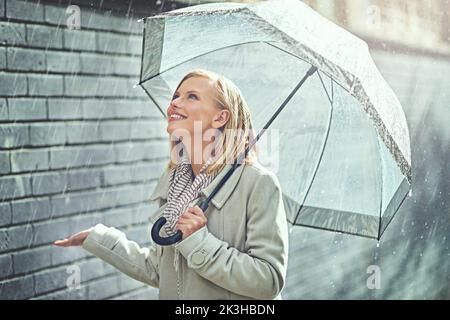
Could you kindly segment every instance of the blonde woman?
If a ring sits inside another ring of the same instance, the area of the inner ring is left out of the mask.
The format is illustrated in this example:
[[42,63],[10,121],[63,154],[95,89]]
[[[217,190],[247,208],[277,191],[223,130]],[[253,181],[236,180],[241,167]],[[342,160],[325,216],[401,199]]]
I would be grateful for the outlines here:
[[276,176],[257,163],[255,150],[250,151],[242,163],[214,197],[205,213],[196,204],[198,200],[207,197],[233,163],[244,151],[253,136],[252,123],[249,110],[238,88],[229,80],[210,71],[198,69],[190,72],[181,80],[167,109],[167,130],[172,144],[171,159],[167,168],[162,174],[150,198],[158,203],[159,208],[149,219],[153,224],[161,215],[168,221],[161,231],[162,235],[169,236],[181,230],[182,240],[171,246],[160,246],[156,244],[143,248],[136,243],[127,239],[124,233],[113,227],[108,227],[101,224],[76,234],[67,239],[55,241],[56,246],[80,246],[129,276],[159,289],[159,299],[281,299],[281,293],[284,288],[288,258],[288,240],[287,225],[280,186]]

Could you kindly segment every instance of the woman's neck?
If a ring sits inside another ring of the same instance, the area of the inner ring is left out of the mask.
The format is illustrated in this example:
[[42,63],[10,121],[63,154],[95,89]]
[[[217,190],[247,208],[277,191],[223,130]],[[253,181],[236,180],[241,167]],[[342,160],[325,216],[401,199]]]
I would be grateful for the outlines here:
[[[205,162],[209,159],[204,159],[204,155],[209,154],[210,156],[211,152],[212,146],[210,143],[202,143],[204,144],[200,146],[196,146],[192,145],[190,150],[186,150],[190,161],[192,170],[195,176],[199,175],[201,170],[205,164]],[[194,150],[194,153],[189,151]]]

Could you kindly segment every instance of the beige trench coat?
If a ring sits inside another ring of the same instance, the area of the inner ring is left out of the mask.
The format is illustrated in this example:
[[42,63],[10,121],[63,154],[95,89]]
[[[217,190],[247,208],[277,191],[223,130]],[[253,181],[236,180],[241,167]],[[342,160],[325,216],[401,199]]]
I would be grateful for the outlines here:
[[[205,213],[208,224],[173,246],[161,246],[153,244],[149,247],[141,247],[135,242],[128,240],[123,232],[115,228],[97,224],[82,245],[84,249],[105,261],[132,278],[158,288],[160,299],[281,299],[281,292],[284,287],[288,260],[288,237],[287,224],[280,186],[276,176],[257,163],[239,167],[214,197]],[[165,170],[159,180],[151,196],[151,200],[157,200],[160,208],[150,216],[149,220],[152,224],[162,214],[166,205],[169,173]],[[209,185],[199,193],[206,198],[230,166],[228,164]],[[177,273],[174,267],[174,246],[180,251]],[[167,236],[162,228],[161,235]]]

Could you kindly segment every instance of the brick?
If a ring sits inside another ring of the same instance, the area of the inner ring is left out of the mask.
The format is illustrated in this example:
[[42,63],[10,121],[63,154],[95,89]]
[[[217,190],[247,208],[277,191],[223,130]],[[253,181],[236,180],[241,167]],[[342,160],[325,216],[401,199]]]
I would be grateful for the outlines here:
[[154,117],[159,120],[162,120],[163,118],[161,114],[149,99],[141,101],[142,100],[127,100],[120,103],[116,103],[109,106],[113,111],[116,117],[123,118],[135,118],[150,117]]
[[46,48],[56,48],[58,49],[63,47],[63,29],[59,28],[51,27],[47,26],[35,25],[28,24],[26,27],[27,43],[29,46]]
[[68,172],[69,180],[69,191],[78,190],[89,188],[100,187],[101,185],[101,171],[97,170],[77,170],[75,171],[73,170]]
[[[133,36],[129,35],[131,36],[127,36],[128,44],[128,53],[131,54],[141,57],[142,53],[142,51],[143,37],[139,35],[140,36]],[[142,32],[143,29],[139,31]]]
[[72,235],[72,230],[71,223],[64,219],[57,219],[59,220],[54,220],[43,222],[38,223],[34,223],[34,233],[33,244],[38,245],[52,243],[56,240],[66,238]]
[[[71,274],[67,272],[68,270],[68,266],[66,266],[53,269],[47,270],[40,272],[34,274],[35,286],[35,291],[37,295],[60,289],[64,289],[67,288],[67,283],[68,278]],[[70,249],[71,248],[65,248]]]
[[116,206],[118,192],[115,190],[104,190],[100,191],[77,193],[70,193],[63,196],[54,196],[51,198],[52,208],[52,217],[61,216],[74,213],[82,213],[88,211],[109,208]]
[[103,53],[111,53],[132,54],[130,53],[137,54],[141,54],[140,50],[138,53],[134,52],[130,52],[129,43],[128,39],[132,36],[126,35],[122,35],[110,33],[102,32],[97,32],[97,43],[98,45],[97,50]]
[[12,219],[12,215],[10,205],[9,203],[0,203],[0,226],[4,226],[10,224],[11,224]]
[[132,75],[138,77],[140,70],[140,62],[138,58],[123,57],[113,56],[107,56],[103,54],[82,53],[81,55],[82,73],[103,74]]
[[113,146],[98,147],[86,146],[82,148],[78,147],[52,148],[51,151],[50,160],[51,164],[51,168],[55,169],[75,167],[103,164],[113,163],[115,157],[114,152],[115,150]]
[[105,279],[97,280],[89,283],[89,287],[88,296],[89,300],[97,300],[106,299],[119,293],[120,293],[119,283],[118,276],[113,276]]
[[[39,272],[34,274],[35,282],[35,290],[37,295],[60,289],[64,289],[68,288],[68,283],[69,277],[74,276],[75,272],[79,271],[80,279],[80,286],[90,280],[100,277],[104,275],[102,263],[99,259],[90,259],[89,261],[77,262],[73,263],[73,264]],[[77,248],[66,248],[67,250],[80,250]]]
[[51,211],[50,200],[46,198],[27,198],[27,199],[12,201],[12,219],[13,223],[27,223],[40,220],[47,219],[51,217]]
[[11,97],[8,101],[9,120],[41,120],[47,118],[47,107],[45,99],[33,98],[34,99],[26,98],[19,98],[15,99]]
[[79,53],[61,52],[51,51],[46,52],[47,70],[49,72],[69,73],[70,74],[79,73],[81,69]]
[[102,121],[100,124],[100,136],[102,141],[121,141],[130,139],[130,132],[132,125],[127,121]]
[[96,51],[96,32],[92,31],[87,31],[80,29],[64,29],[64,49],[71,49],[87,51]]
[[64,144],[66,140],[66,131],[65,124],[45,123],[35,123],[30,126],[30,141],[31,145],[35,146],[50,145],[60,144]]
[[125,162],[136,161],[144,159],[144,148],[145,144],[144,143],[134,142],[133,143],[129,142],[114,146],[115,151],[114,153],[116,162],[121,163]]
[[65,76],[64,80],[65,90],[65,95],[74,96],[97,96],[97,89],[101,80],[95,76]]
[[120,107],[126,108],[126,101],[120,101],[109,99],[87,99],[82,101],[83,117],[86,119],[98,119],[113,118],[117,116],[115,110]]
[[119,277],[119,284],[120,292],[128,292],[139,288],[143,288],[145,286],[144,283],[143,283],[132,278],[124,274],[120,274]]
[[81,288],[73,289],[68,289],[56,292],[46,295],[41,296],[34,298],[37,300],[86,300],[87,298],[87,292],[88,288],[85,286],[81,285]]
[[167,138],[167,134],[166,129],[167,124],[161,121],[145,120],[136,120],[138,121],[133,121],[133,125],[131,126],[130,139],[142,139],[163,138]]
[[0,98],[0,121],[5,121],[9,119],[8,112],[7,102],[6,98]]
[[99,29],[109,31],[120,31],[130,33],[141,33],[142,23],[138,23],[136,19],[125,19],[121,16],[114,15],[110,11],[98,10],[84,10],[81,15],[81,26],[94,29]]
[[122,163],[123,162],[160,159],[162,158],[169,157],[169,141],[156,141],[151,143],[145,142],[140,142],[126,143],[119,145],[115,145],[116,152],[114,153],[116,157],[116,162]]
[[53,95],[59,96],[63,95],[63,76],[59,75],[39,74],[28,74],[28,81],[29,86],[28,95],[42,96]]
[[134,182],[135,181],[147,181],[151,179],[157,180],[160,176],[162,172],[166,167],[168,162],[164,161],[157,161],[159,162],[146,163],[137,165],[133,165],[131,169],[131,176]]
[[28,273],[29,272],[48,267],[51,265],[51,254],[49,245],[44,247],[35,248],[19,252],[12,255],[14,270],[14,274]]
[[165,164],[159,163],[153,163],[153,164],[126,166],[117,167],[104,169],[104,185],[113,185],[123,183],[137,182],[142,181],[146,181],[157,178],[160,174]]
[[71,263],[78,260],[86,258],[89,254],[89,253],[76,247],[69,248],[65,247],[52,246],[52,265],[55,266],[63,264]]
[[80,119],[83,117],[83,113],[81,105],[81,99],[60,99],[54,98],[56,99],[48,99],[48,105],[49,119]]
[[10,45],[22,45],[26,44],[26,37],[25,26],[24,24],[9,22],[0,22],[0,43],[5,42]]
[[28,275],[30,276],[26,276],[14,279],[8,280],[3,281],[0,286],[0,299],[5,300],[20,300],[29,298],[34,295],[34,286],[33,275]]
[[0,127],[0,147],[7,148],[23,146],[29,144],[29,131],[27,125],[17,124],[2,124]]
[[126,205],[135,203],[139,203],[148,200],[149,196],[150,185],[148,184],[141,184],[137,186],[133,185],[132,187],[125,188],[121,188],[117,193],[117,197],[116,201],[115,201],[117,205]]
[[33,231],[31,225],[27,225],[23,226],[12,227],[7,229],[0,229],[0,251],[13,250],[21,248],[28,247],[32,244],[33,240]]
[[84,213],[86,214],[78,215],[77,218],[72,220],[72,224],[74,232],[75,233],[85,230],[99,223],[103,223],[104,219],[103,218],[105,213],[94,213],[96,214],[88,213]]
[[73,96],[91,96],[120,97],[142,97],[146,94],[137,90],[132,86],[138,81],[131,79],[117,78],[109,76],[98,77],[90,76],[65,76],[65,82],[66,94]]
[[63,27],[67,27],[66,23],[68,18],[69,18],[70,14],[66,12],[67,8],[66,6],[65,6],[44,5],[45,17],[45,22],[57,25],[58,27],[63,26]]
[[0,69],[6,69],[6,48],[0,48]]
[[6,174],[10,172],[11,171],[10,164],[9,153],[6,151],[0,151],[0,174],[6,173],[4,174]]
[[128,166],[122,166],[120,167],[108,168],[103,170],[104,180],[104,186],[116,185],[117,184],[129,183],[131,180],[131,168]]
[[[145,216],[144,207],[148,210],[149,206],[144,204],[145,205],[140,204],[136,206],[132,206],[124,209],[111,209],[106,212],[101,212],[98,223],[102,223],[108,226],[112,226],[119,227],[137,223],[146,222],[147,217]],[[92,224],[98,220],[94,217],[93,219],[91,214],[87,214],[85,218]],[[149,215],[149,212],[146,212],[147,216]]]
[[44,7],[38,2],[23,0],[7,0],[7,7],[6,14],[7,18],[11,18],[24,20],[29,21],[36,21],[40,22],[44,21]]
[[38,170],[42,170],[49,169],[49,158],[48,151],[44,149],[30,150],[23,149],[16,151],[11,151],[11,172],[33,171]]
[[33,71],[46,71],[45,56],[44,51],[34,49],[14,48],[8,48],[7,53],[8,64],[7,68],[10,70]]
[[24,175],[20,176],[16,175],[17,176],[5,177],[0,178],[0,194],[2,199],[9,198],[23,197],[31,195],[30,175]]
[[11,275],[13,272],[12,260],[11,255],[0,255],[0,279],[7,276]]
[[68,177],[66,173],[37,173],[32,175],[32,189],[33,195],[40,195],[54,193],[64,193],[68,187]]
[[146,143],[143,147],[143,151],[144,157],[142,158],[146,160],[163,159],[169,159],[170,151],[170,147],[166,141],[154,141],[156,142]]
[[100,141],[99,123],[89,122],[81,122],[77,123],[67,123],[67,139],[68,143],[80,143]]
[[129,226],[126,231],[127,237],[129,240],[134,241],[138,243],[142,243],[149,240],[150,234],[150,226],[146,223],[143,224],[145,225],[137,226]]
[[27,76],[24,74],[15,74],[0,72],[0,95],[5,96],[27,95]]
[[159,291],[157,288],[153,288],[148,286],[145,286],[141,288],[119,296],[117,297],[112,298],[112,300],[158,300],[159,296]]

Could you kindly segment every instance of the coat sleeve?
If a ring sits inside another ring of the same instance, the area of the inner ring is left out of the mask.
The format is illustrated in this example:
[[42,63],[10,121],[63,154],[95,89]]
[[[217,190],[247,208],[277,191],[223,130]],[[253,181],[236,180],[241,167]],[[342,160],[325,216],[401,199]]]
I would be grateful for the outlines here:
[[288,250],[288,236],[286,216],[283,204],[281,189],[277,179],[274,175],[265,174],[258,177],[248,201],[247,214],[247,228],[245,252],[240,251],[211,234],[205,226],[195,232],[175,246],[187,260],[188,266],[196,271],[199,275],[228,290],[237,294],[258,299],[275,299],[284,287],[287,268]]
[[155,287],[159,288],[159,279],[158,266],[159,260],[156,244],[149,247],[141,248],[136,242],[128,240],[123,232],[113,227],[107,227],[102,224],[97,224],[92,230],[83,243],[82,248],[98,257],[132,278]]

